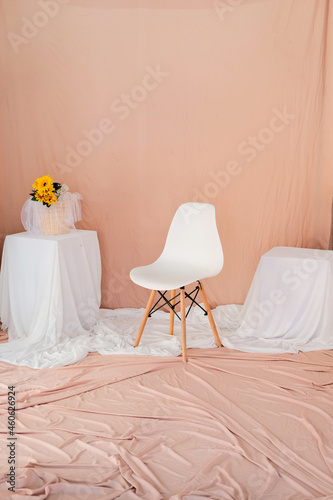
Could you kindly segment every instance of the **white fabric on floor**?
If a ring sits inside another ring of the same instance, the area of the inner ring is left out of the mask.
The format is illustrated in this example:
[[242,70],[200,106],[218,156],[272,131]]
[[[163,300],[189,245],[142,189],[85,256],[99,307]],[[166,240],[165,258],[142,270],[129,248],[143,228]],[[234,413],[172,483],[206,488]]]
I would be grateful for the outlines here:
[[[9,329],[10,342],[0,345],[0,360],[36,368],[45,368],[70,364],[82,359],[90,352],[97,351],[102,354],[131,354],[165,356],[178,356],[181,352],[180,322],[175,317],[175,335],[169,336],[169,314],[159,310],[148,320],[139,346],[134,349],[133,345],[144,309],[99,310],[99,282],[100,278],[98,241],[95,232],[79,231],[75,238],[79,238],[79,244],[69,245],[70,236],[48,237],[51,244],[40,248],[58,263],[52,269],[52,281],[44,283],[44,290],[34,289],[37,276],[27,276],[26,289],[36,294],[41,300],[45,300],[47,287],[51,286],[56,298],[46,302],[44,312],[36,325],[35,318],[37,313],[32,306],[27,316],[14,315],[14,325],[9,322],[10,314],[15,313],[7,300],[2,300],[1,307],[2,321]],[[259,264],[244,306],[230,305],[218,306],[213,313],[223,345],[227,347],[250,352],[291,352],[327,349],[333,348],[333,252],[282,247],[276,247],[263,256]],[[187,320],[187,348],[206,348],[217,347],[207,318],[199,308],[193,308]],[[14,244],[16,251],[8,252],[8,237],[6,241],[0,286],[1,297],[10,297],[16,280],[9,282],[7,272],[11,267],[11,260],[17,261],[17,252],[22,251],[22,246]],[[46,270],[36,259],[36,267],[42,275]],[[19,267],[15,272],[19,281],[24,269]],[[65,290],[71,301],[64,300]],[[5,286],[9,287],[8,294],[4,293]],[[32,251],[30,258],[37,258]],[[55,239],[62,244],[54,245]],[[85,274],[88,282],[82,281]],[[55,269],[60,265],[61,273]],[[81,297],[78,303],[75,296]]]

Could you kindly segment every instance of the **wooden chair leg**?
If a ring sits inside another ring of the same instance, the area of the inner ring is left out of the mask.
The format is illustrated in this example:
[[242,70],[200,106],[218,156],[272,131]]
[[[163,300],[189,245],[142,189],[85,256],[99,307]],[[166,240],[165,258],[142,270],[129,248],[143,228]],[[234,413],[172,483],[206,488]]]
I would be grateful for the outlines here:
[[137,336],[133,347],[137,347],[140,341],[145,325],[151,309],[155,297],[156,291],[157,290],[152,290],[146,307],[144,315],[141,322]]
[[210,307],[206,297],[206,295],[201,282],[197,282],[199,283],[199,287],[202,299],[203,299],[204,306],[207,312],[210,325],[214,334],[215,339],[218,346],[221,347],[222,345],[221,341],[219,337]]
[[186,342],[186,325],[185,304],[185,290],[183,286],[180,290],[181,306],[181,327],[182,347],[182,352],[183,362],[187,363]]
[[[170,320],[169,331],[170,335],[173,335],[174,323],[174,313],[173,309],[170,309]],[[170,302],[174,307],[175,301],[176,290],[171,290],[171,295]]]

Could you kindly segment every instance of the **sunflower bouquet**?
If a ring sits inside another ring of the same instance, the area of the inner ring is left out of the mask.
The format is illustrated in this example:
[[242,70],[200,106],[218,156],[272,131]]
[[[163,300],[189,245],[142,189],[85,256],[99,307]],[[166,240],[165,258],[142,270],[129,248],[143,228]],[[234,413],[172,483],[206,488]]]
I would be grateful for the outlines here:
[[65,234],[76,229],[74,223],[81,220],[81,202],[82,196],[78,193],[70,193],[67,185],[55,182],[48,174],[37,179],[32,186],[31,196],[24,204],[21,211],[21,219],[23,227],[29,232],[39,235],[43,234],[50,235],[56,235]]
[[65,193],[69,191],[68,185],[59,183],[54,181],[49,175],[45,175],[36,179],[36,180],[32,186],[33,190],[30,194],[32,201],[37,201],[48,207],[56,203],[59,197]]

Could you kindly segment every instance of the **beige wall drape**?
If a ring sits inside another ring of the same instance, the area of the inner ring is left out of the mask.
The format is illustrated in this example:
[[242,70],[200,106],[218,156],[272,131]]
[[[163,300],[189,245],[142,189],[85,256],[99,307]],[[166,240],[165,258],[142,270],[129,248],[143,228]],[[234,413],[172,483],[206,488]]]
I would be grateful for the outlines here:
[[47,174],[83,195],[83,221],[78,227],[98,230],[103,264],[103,307],[136,307],[144,305],[148,292],[131,283],[128,274],[132,267],[152,262],[160,253],[174,212],[182,202],[203,201],[215,204],[219,230],[225,255],[225,265],[221,274],[207,282],[207,294],[212,304],[243,303],[261,255],[274,246],[328,248],[331,222],[333,155],[330,135],[333,128],[332,38],[333,26],[332,6],[328,0],[199,0],[195,1],[36,0],[2,0],[0,5],[1,39],[1,244],[6,234],[21,232],[20,210],[36,177]]

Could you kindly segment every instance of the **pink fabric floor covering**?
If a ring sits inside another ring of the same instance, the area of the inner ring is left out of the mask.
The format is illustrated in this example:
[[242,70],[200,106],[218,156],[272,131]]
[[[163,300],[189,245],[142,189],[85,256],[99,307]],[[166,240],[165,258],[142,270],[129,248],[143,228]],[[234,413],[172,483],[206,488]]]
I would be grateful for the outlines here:
[[[73,365],[45,370],[38,370],[1,363],[1,465],[0,498],[77,499],[90,500],[101,499],[198,500],[203,498],[235,500],[300,500],[333,499],[333,351],[321,351],[293,354],[252,354],[217,348],[213,349],[189,349],[189,363],[183,364],[181,357],[167,358],[141,356],[89,354],[85,359]],[[16,385],[16,404],[17,462],[16,493],[9,493],[6,479],[7,470],[7,385]]]

